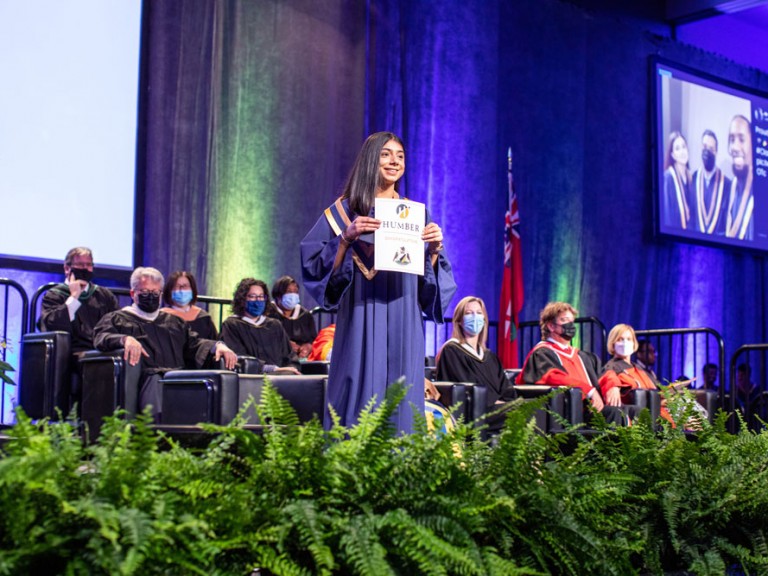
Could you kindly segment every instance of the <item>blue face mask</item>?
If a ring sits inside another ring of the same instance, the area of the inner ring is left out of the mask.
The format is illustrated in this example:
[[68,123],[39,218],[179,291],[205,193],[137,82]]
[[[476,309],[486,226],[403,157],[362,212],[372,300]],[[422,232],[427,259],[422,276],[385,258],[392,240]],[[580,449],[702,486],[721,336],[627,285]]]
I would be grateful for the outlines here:
[[465,314],[463,318],[463,328],[466,334],[472,336],[478,335],[483,329],[485,325],[485,317],[481,314],[473,314]]
[[292,310],[299,305],[300,301],[300,297],[298,293],[287,293],[282,296],[281,302],[284,309],[288,310]]
[[263,300],[259,300],[255,301],[246,301],[246,310],[249,315],[257,317],[262,315],[264,313],[266,302]]
[[193,294],[192,290],[175,290],[171,292],[172,302],[180,306],[185,306],[191,302],[193,298]]

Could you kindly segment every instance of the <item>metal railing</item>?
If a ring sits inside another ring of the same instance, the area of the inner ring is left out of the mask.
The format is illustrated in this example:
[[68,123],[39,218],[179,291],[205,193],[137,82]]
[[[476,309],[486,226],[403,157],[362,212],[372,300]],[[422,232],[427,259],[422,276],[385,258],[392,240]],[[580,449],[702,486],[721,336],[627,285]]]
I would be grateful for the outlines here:
[[[16,370],[11,376],[15,382],[19,382],[19,372],[20,367],[19,354],[21,339],[27,328],[27,322],[29,302],[26,292],[20,284],[13,280],[0,277],[0,359],[12,365]],[[7,394],[7,383],[3,380],[0,389],[0,422],[5,423],[6,419],[6,412],[12,405],[12,400],[16,397],[15,393]],[[19,309],[21,309],[21,313],[12,313]]]
[[712,328],[702,327],[698,328],[677,328],[636,330],[637,340],[647,340],[655,346],[656,362],[653,369],[662,383],[667,383],[680,379],[698,378],[705,364],[718,364],[718,382],[719,404],[723,407],[726,392],[725,367],[725,349],[723,340],[720,334]]
[[[731,411],[741,410],[748,427],[755,430],[763,428],[762,422],[768,422],[768,388],[767,384],[768,352],[768,343],[761,344],[746,344],[737,349],[731,357],[729,367],[730,394],[728,399]],[[733,420],[733,429],[737,423]]]
[[[573,342],[574,346],[597,355],[603,363],[607,360],[606,351],[607,334],[605,326],[597,317],[576,317],[574,321],[577,330]],[[519,323],[518,330],[518,350],[520,366],[523,366],[525,359],[530,352],[541,340],[540,322],[536,321],[524,321]]]
[[[198,295],[197,301],[197,305],[207,311],[213,318],[219,330],[222,323],[226,316],[227,309],[231,304],[231,299],[202,295]],[[35,292],[32,297],[28,315],[28,331],[35,331],[37,327],[38,310],[41,300],[46,292],[59,283],[54,282],[50,282],[39,287]],[[110,287],[108,288],[118,299],[119,306],[123,306],[130,305],[132,301],[130,297],[130,289],[125,287]]]

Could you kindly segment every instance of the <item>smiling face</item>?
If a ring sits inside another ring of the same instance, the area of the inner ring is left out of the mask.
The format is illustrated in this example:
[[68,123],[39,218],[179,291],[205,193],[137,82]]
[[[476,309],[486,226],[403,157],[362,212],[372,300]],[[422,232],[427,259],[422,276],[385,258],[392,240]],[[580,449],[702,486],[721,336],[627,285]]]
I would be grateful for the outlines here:
[[387,189],[393,186],[401,178],[404,173],[405,167],[405,154],[402,145],[394,140],[389,140],[381,149],[379,160],[379,188],[383,189]]
[[752,147],[750,127],[748,122],[744,118],[737,116],[732,121],[729,130],[728,147],[728,151],[733,161],[733,172],[736,177],[740,179],[745,178],[750,173],[752,164]]
[[676,164],[682,166],[686,166],[688,162],[688,151],[687,144],[685,140],[681,135],[674,140],[671,154]]

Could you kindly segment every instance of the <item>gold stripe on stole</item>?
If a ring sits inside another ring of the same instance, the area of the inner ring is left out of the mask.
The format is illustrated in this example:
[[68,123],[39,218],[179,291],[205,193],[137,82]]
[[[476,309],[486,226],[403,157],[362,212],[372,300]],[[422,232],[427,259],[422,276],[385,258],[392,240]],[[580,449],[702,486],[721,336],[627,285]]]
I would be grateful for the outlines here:
[[[366,279],[370,281],[374,278],[377,272],[374,268],[369,269],[362,261],[356,252],[354,246],[349,245],[348,250],[352,250],[352,257],[353,261]],[[332,213],[331,209],[329,206],[323,213],[336,236],[341,235],[342,230]],[[339,197],[334,204],[346,228],[351,222],[342,204],[342,198]]]

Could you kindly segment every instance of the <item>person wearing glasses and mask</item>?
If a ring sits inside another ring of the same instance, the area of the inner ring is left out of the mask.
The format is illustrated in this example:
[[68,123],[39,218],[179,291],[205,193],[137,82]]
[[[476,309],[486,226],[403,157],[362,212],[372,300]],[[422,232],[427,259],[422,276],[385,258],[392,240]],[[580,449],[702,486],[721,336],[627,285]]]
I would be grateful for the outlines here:
[[94,339],[96,347],[104,352],[124,348],[124,359],[132,366],[142,360],[142,382],[139,399],[141,408],[151,404],[153,413],[157,418],[162,412],[162,408],[159,382],[165,372],[172,370],[201,368],[211,366],[211,362],[224,358],[226,368],[234,370],[237,360],[235,353],[223,342],[200,338],[183,319],[160,310],[160,301],[164,283],[163,275],[155,268],[139,267],[132,273],[130,281],[132,304],[104,316],[94,328]]
[[300,359],[306,359],[312,351],[312,345],[318,333],[312,313],[300,305],[299,286],[295,279],[287,275],[279,278],[272,287],[273,304],[267,308],[267,315],[279,321],[288,336],[292,350]]
[[252,278],[244,278],[239,283],[233,296],[232,307],[233,315],[224,320],[221,329],[221,339],[239,355],[256,357],[265,363],[264,372],[271,372],[277,368],[292,367],[296,357],[291,348],[289,339],[280,322],[265,315],[270,302],[267,285],[263,281]]
[[580,388],[583,399],[596,411],[602,413],[608,423],[623,424],[625,419],[619,407],[606,405],[600,391],[598,377],[601,371],[601,363],[596,355],[571,346],[571,341],[576,332],[575,321],[578,311],[567,302],[552,302],[547,304],[540,314],[540,325],[542,340],[531,351],[526,358],[523,368],[516,381],[517,384],[536,384],[557,387],[564,386]]
[[85,247],[75,247],[67,253],[64,263],[64,282],[55,286],[46,292],[42,304],[42,313],[38,324],[42,331],[64,331],[71,335],[71,351],[76,354],[94,349],[93,330],[99,320],[106,314],[118,309],[118,301],[109,289],[96,285],[93,281],[94,265],[92,251]]
[[[437,381],[470,382],[486,387],[487,410],[491,411],[516,398],[514,387],[509,384],[502,365],[496,354],[486,347],[488,328],[488,318],[486,308],[482,299],[472,296],[467,296],[458,303],[453,312],[453,327],[452,336],[441,349],[436,357]],[[498,414],[488,419],[489,429],[494,432],[500,429],[504,421],[503,414]]]

